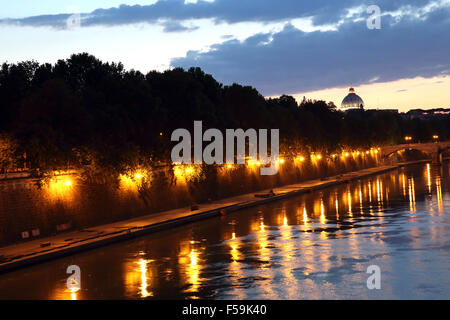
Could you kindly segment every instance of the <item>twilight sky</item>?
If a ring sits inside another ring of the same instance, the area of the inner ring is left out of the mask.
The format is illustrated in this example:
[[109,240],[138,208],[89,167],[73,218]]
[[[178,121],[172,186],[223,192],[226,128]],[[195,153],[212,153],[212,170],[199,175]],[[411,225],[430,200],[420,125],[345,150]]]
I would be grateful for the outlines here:
[[[34,59],[40,62],[54,62],[73,53],[88,52],[105,61],[122,61],[126,67],[146,72],[180,66],[184,68],[198,66],[224,84],[237,83],[254,86],[267,97],[283,94],[333,101],[339,106],[352,82],[368,108],[397,108],[403,111],[412,108],[450,107],[450,0],[197,0],[39,0],[24,0],[18,1],[0,0],[0,63]],[[371,5],[378,5],[381,10],[381,29],[369,30],[365,21],[372,15],[365,10]],[[75,13],[80,13],[80,27],[67,28],[67,20]]]

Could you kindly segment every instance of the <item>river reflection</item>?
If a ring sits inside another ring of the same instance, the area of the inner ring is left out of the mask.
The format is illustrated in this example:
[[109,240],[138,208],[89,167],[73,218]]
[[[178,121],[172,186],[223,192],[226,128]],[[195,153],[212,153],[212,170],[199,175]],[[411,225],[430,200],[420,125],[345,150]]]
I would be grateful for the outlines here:
[[[450,208],[449,165],[439,167],[423,165],[404,168],[384,174],[282,201],[240,211],[221,218],[214,218],[118,244],[86,252],[0,276],[0,298],[61,299],[105,299],[109,298],[154,299],[339,299],[419,299],[450,298]],[[76,292],[67,290],[65,269],[72,264],[80,266],[82,274],[81,289]],[[367,267],[371,265],[379,265],[382,273],[382,290],[367,290]]]

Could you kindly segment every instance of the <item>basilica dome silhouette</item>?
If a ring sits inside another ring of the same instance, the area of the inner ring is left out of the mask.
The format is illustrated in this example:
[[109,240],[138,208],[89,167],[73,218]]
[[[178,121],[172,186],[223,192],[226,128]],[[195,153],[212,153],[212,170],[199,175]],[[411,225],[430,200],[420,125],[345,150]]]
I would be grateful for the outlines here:
[[344,98],[341,104],[341,109],[347,110],[352,109],[364,109],[364,102],[361,97],[356,94],[354,89],[352,85],[349,90],[349,94]]

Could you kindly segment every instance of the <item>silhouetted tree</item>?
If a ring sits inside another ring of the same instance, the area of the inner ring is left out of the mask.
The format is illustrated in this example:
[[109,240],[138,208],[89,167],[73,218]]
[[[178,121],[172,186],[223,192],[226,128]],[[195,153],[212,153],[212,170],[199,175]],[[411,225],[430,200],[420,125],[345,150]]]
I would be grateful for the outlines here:
[[106,172],[144,165],[151,166],[161,162],[169,162],[172,143],[170,139],[172,131],[178,128],[192,129],[194,120],[202,120],[205,130],[212,127],[224,130],[228,128],[280,128],[281,152],[290,153],[319,150],[331,153],[347,147],[357,148],[377,145],[401,143],[405,135],[411,135],[421,141],[430,141],[432,134],[439,134],[442,140],[450,138],[450,116],[428,120],[416,119],[410,120],[397,114],[385,112],[369,112],[362,110],[342,112],[331,102],[307,100],[305,96],[299,105],[293,96],[284,95],[277,98],[266,99],[254,88],[237,84],[224,86],[199,68],[192,68],[186,71],[180,68],[159,72],[153,71],[146,74],[133,70],[125,70],[121,63],[105,63],[86,53],[72,55],[69,59],[59,60],[53,65],[27,61],[14,64],[3,63],[0,70],[0,134],[12,143],[7,143],[8,148],[2,147],[1,166],[20,165],[26,153],[28,166],[45,170],[67,167],[97,167]]

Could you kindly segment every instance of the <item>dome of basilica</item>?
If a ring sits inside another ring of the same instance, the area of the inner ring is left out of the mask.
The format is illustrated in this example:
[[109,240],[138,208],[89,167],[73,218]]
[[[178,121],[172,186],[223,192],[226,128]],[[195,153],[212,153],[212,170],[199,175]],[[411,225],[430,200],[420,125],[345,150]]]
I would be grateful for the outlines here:
[[364,107],[364,102],[361,97],[358,96],[355,92],[354,88],[351,86],[349,90],[349,94],[344,98],[341,104],[341,109],[347,109],[345,110],[352,109],[363,109]]

